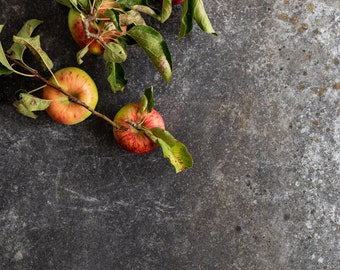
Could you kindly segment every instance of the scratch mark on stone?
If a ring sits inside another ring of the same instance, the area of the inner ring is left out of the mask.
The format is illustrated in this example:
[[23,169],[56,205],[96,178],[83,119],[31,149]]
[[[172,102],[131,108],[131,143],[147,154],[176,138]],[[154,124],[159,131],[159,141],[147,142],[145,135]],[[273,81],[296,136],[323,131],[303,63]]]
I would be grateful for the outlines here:
[[155,201],[155,208],[162,212],[166,211],[167,210],[174,209],[175,207],[170,205],[164,204],[158,201]]
[[77,192],[68,188],[64,188],[64,190],[74,195],[80,199],[84,201],[91,202],[99,202],[99,200],[97,198],[89,196],[84,196],[84,195]]

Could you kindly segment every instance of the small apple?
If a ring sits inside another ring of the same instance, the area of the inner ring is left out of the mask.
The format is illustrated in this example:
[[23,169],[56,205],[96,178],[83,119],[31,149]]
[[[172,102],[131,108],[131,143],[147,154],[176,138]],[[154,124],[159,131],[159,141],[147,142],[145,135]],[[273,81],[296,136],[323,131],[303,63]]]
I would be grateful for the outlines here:
[[[93,109],[96,107],[98,100],[98,91],[95,83],[89,75],[83,70],[76,67],[69,67],[58,70],[53,76],[48,80],[54,85],[58,85],[68,93]],[[79,123],[91,115],[91,112],[82,106],[71,101],[70,101],[68,97],[56,89],[48,85],[43,88],[43,98],[52,101],[48,108],[46,110],[49,116],[54,120],[60,123],[70,125]]]
[[108,4],[102,6],[102,8],[97,12],[95,16],[87,14],[83,15],[74,9],[70,9],[68,15],[68,25],[71,35],[77,44],[82,48],[86,47],[88,45],[88,52],[95,55],[99,55],[103,54],[105,48],[105,44],[111,42],[120,36],[124,36],[127,30],[127,26],[123,25],[120,26],[122,31],[118,31],[113,23],[104,14],[106,8],[112,7]]
[[163,129],[165,129],[164,121],[161,115],[153,108],[150,113],[145,112],[141,112],[141,103],[136,102],[127,104],[120,109],[115,116],[113,121],[117,124],[123,128],[118,129],[116,128],[113,129],[114,137],[120,146],[124,149],[131,152],[141,154],[150,152],[159,146],[149,138],[142,129],[148,129],[156,127]]

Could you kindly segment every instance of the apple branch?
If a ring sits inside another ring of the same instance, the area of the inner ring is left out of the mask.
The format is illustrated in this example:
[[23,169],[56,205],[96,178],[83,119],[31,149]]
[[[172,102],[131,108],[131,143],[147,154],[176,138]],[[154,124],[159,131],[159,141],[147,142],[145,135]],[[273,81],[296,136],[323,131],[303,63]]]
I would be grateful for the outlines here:
[[6,55],[7,59],[11,61],[15,64],[19,66],[32,74],[32,77],[38,78],[40,80],[45,83],[45,84],[50,86],[67,96],[70,101],[81,106],[82,106],[89,111],[94,115],[102,119],[112,125],[114,128],[119,129],[125,129],[125,127],[123,127],[117,124],[108,117],[105,115],[93,109],[85,103],[81,101],[75,97],[71,95],[61,87],[57,85],[55,85],[45,78],[36,70],[28,67],[21,62],[8,55]]

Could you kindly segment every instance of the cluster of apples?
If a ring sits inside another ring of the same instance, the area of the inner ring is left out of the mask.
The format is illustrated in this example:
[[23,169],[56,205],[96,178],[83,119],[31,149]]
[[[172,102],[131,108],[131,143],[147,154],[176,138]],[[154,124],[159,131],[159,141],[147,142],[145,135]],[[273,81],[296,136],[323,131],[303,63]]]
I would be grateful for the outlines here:
[[105,14],[106,9],[119,8],[119,4],[115,1],[105,0],[95,12],[91,19],[85,19],[82,13],[72,8],[70,8],[68,15],[68,26],[71,34],[76,43],[82,48],[88,47],[89,53],[96,55],[102,55],[104,52],[105,46],[110,42],[115,40],[119,37],[125,35],[127,29],[127,25],[120,25],[120,30],[116,29],[116,27],[109,18]]
[[170,82],[172,75],[172,57],[168,46],[161,33],[151,26],[147,25],[144,15],[150,16],[162,23],[166,21],[171,15],[173,5],[183,4],[182,12],[179,30],[178,38],[182,38],[192,31],[194,20],[205,33],[216,34],[204,9],[203,0],[159,0],[163,3],[161,9],[155,7],[145,0],[55,0],[59,3],[65,6],[69,9],[68,16],[68,25],[71,35],[80,48],[76,55],[78,64],[82,63],[84,58],[88,53],[94,55],[102,55],[104,60],[107,73],[107,80],[113,92],[123,91],[127,83],[127,81],[122,63],[126,61],[128,57],[127,47],[135,45],[140,47],[144,51],[166,83]]
[[[57,71],[49,80],[51,84],[44,87],[43,92],[43,99],[51,101],[46,111],[52,119],[62,124],[71,125],[77,124],[83,121],[93,113],[79,104],[73,102],[64,94],[50,85],[58,85],[70,95],[74,97],[81,102],[87,105],[94,110],[98,101],[98,91],[95,83],[88,73],[81,69],[76,67],[67,67]],[[141,110],[142,102],[134,102],[127,104],[120,109],[115,116],[113,121],[116,125],[113,128],[114,137],[120,146],[126,150],[135,153],[142,154],[147,153],[153,150],[158,146],[145,132],[146,129],[158,128],[165,129],[163,117],[153,108],[148,114],[145,110]]]
[[[74,9],[70,8],[68,16],[68,26],[71,34],[76,43],[82,48],[89,46],[88,51],[92,54],[96,55],[100,55],[104,53],[105,45],[110,42],[120,37],[125,35],[127,30],[127,25],[120,25],[120,30],[116,29],[116,27],[105,13],[106,9],[112,9],[114,8],[119,9],[120,7],[119,3],[115,0],[104,0],[100,6],[95,15],[91,19],[84,23],[84,19],[82,14]],[[182,4],[185,0],[172,0],[172,4],[175,5]],[[109,25],[112,29],[107,29]],[[164,0],[160,0],[161,2]]]
[[[0,42],[0,75],[7,75],[12,73],[37,78],[44,82],[42,99],[31,94],[34,90],[28,92],[24,91],[18,95],[18,99],[13,104],[21,114],[32,118],[36,118],[34,111],[45,110],[52,119],[62,124],[71,125],[78,124],[92,115],[101,117],[113,126],[113,136],[122,148],[133,153],[144,154],[154,150],[160,145],[164,155],[175,168],[176,173],[193,166],[192,158],[186,147],[167,131],[161,114],[154,109],[153,90],[152,86],[145,90],[139,102],[131,102],[122,107],[116,114],[113,120],[95,110],[99,96],[96,84],[88,73],[77,67],[66,67],[52,73],[53,63],[40,46],[39,36],[31,37],[32,32],[42,21],[33,19],[26,22],[20,31],[13,38],[13,45],[5,53]],[[166,20],[171,12],[171,5],[185,3],[187,12],[183,14],[189,21],[195,19],[205,32],[215,33],[205,15],[202,0],[161,0],[163,4],[162,15],[158,14],[146,1],[140,0],[55,0],[70,8],[68,15],[68,27],[73,38],[81,49],[77,55],[78,60],[88,52],[95,55],[103,55],[107,65],[111,67],[111,75],[115,81],[120,81],[115,76],[120,63],[126,58],[125,47],[129,42],[140,45],[151,59],[167,83],[171,76],[171,57],[166,44],[159,33],[152,28],[146,26],[139,12],[140,11],[156,17],[161,20]],[[37,70],[27,65],[23,59],[24,52],[27,48],[53,76],[48,80],[41,76]],[[191,23],[186,24],[182,19],[183,36],[191,31]],[[28,72],[28,74],[23,73],[16,69],[18,66]],[[4,26],[0,24],[0,32]],[[192,16],[194,10],[198,11]]]
[[[80,12],[73,8],[67,1],[59,0],[58,2],[70,7],[68,15],[68,26],[71,34],[76,43],[82,48],[87,47],[88,52],[95,55],[102,55],[108,43],[112,42],[126,34],[128,25],[120,24],[118,30],[116,25],[112,23],[112,18],[107,17],[106,10],[114,9],[119,11],[120,7],[119,1],[113,0],[103,0],[95,12],[95,16],[90,16],[91,19],[86,19],[81,11]],[[124,128],[114,128],[114,136],[120,146],[129,151],[136,153],[146,153],[154,150],[158,145],[150,139],[140,127],[143,126],[149,129],[156,127],[165,128],[164,121],[161,115],[154,109],[149,113],[140,113],[141,102],[127,104],[119,110],[114,119],[115,123]],[[89,75],[84,71],[78,68],[70,67],[57,71],[50,81],[55,84],[58,83],[71,94],[94,109],[98,100],[98,92],[95,84]],[[63,94],[50,86],[46,86],[43,92],[43,98],[53,101],[46,111],[52,119],[64,124],[76,124],[84,120],[91,115],[91,112],[79,105],[72,102]],[[172,5],[182,4],[185,0],[172,0]]]
[[[111,18],[109,18],[105,12],[110,9],[114,9],[119,10],[121,7],[118,0],[103,0],[95,14],[87,13],[83,13],[76,10],[64,0],[59,0],[60,3],[66,5],[70,8],[68,16],[68,24],[71,35],[77,44],[82,48],[88,47],[88,52],[95,55],[100,55],[104,53],[105,47],[108,43],[113,41],[120,37],[125,35],[128,27],[128,25],[120,24],[118,30],[115,24],[113,24]],[[182,4],[185,0],[172,0],[172,4],[175,5]],[[88,18],[84,19],[84,15],[92,15]]]

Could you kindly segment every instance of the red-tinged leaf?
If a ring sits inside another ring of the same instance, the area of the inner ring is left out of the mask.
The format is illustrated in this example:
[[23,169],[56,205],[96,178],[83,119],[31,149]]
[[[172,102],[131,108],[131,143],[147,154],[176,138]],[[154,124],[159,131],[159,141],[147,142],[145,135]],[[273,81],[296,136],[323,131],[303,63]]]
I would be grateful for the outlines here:
[[[26,22],[16,35],[18,37],[25,38],[29,38],[32,34],[36,27],[40,25],[42,22],[41,20],[33,19],[31,19]],[[23,62],[23,54],[27,47],[23,44],[15,42],[7,51],[7,53],[11,55],[11,57],[18,60]]]
[[127,35],[134,39],[137,43],[145,52],[156,67],[161,75],[163,77],[164,81],[168,83],[171,79],[172,75],[172,61],[170,52],[168,47],[161,34],[153,28],[149,26],[143,25],[136,25],[127,31]]
[[161,147],[164,157],[169,159],[170,162],[175,169],[176,173],[183,171],[192,167],[193,165],[193,159],[185,145],[176,139],[167,131],[157,127],[146,131],[146,134],[155,142]]
[[105,48],[103,56],[105,61],[117,63],[121,63],[127,60],[127,52],[123,46],[118,43],[114,42],[110,42],[105,45]]
[[37,118],[37,115],[32,112],[35,111],[40,111],[44,110],[49,107],[49,106],[51,102],[50,100],[41,99],[32,95],[28,93],[20,93],[19,98],[19,100],[16,100],[13,104],[13,105],[17,110],[19,113],[27,117],[35,119]]
[[38,35],[39,36],[24,38],[25,37],[15,36],[13,37],[13,41],[17,43],[21,44],[27,47],[31,52],[40,62],[43,68],[48,70],[52,73],[51,68],[52,70],[53,64],[52,60],[48,57],[47,53],[41,48],[40,41],[40,36]]

